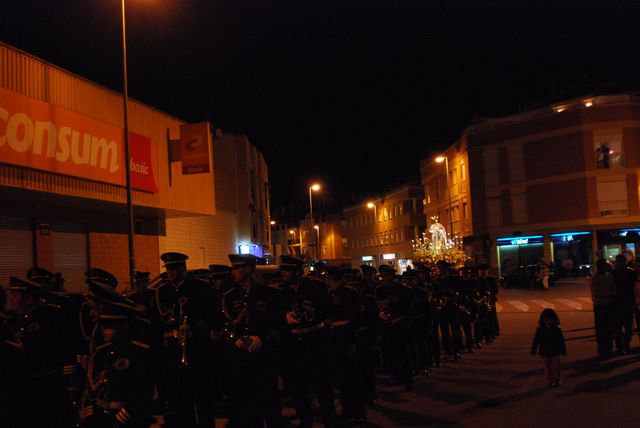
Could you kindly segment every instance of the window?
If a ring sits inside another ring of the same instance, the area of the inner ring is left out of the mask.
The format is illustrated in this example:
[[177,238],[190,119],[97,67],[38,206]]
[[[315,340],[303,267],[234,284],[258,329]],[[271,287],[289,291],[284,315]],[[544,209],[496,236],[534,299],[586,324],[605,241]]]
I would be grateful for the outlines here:
[[457,169],[455,168],[449,171],[450,181],[450,185],[452,186],[456,184],[457,184]]
[[628,193],[626,177],[622,180],[597,182],[597,192],[599,211],[601,216],[605,216],[628,215]]
[[527,223],[528,217],[526,195],[525,193],[511,193],[512,215],[512,219],[514,224],[522,224]]
[[426,197],[425,199],[427,204],[430,204],[431,202],[431,198],[430,187],[428,184],[425,188]]
[[467,180],[466,179],[466,166],[464,162],[461,162],[460,167],[460,173],[461,181]]
[[498,148],[494,147],[486,147],[483,151],[483,166],[485,177],[485,183],[487,187],[495,186],[499,184],[499,175],[498,152]]
[[606,169],[624,167],[622,135],[620,132],[612,131],[604,132],[606,131],[594,132],[594,154],[596,161],[596,167],[599,169]]
[[413,213],[413,201],[410,199],[403,201],[403,211],[405,214],[409,213]]
[[491,228],[497,228],[502,226],[502,201],[500,197],[487,198],[487,210],[488,226]]

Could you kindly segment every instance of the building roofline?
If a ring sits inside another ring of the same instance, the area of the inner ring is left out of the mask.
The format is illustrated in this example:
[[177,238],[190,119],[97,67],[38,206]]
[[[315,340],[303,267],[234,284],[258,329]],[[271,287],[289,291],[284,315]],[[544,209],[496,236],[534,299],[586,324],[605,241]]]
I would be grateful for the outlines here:
[[[88,78],[68,70],[58,65],[52,63],[33,54],[11,45],[0,40],[0,46],[4,47],[34,60],[38,61],[47,66],[67,74],[72,77],[84,82],[95,86],[101,89],[123,98],[123,93],[122,92],[109,88]],[[158,108],[136,99],[129,96],[127,101],[133,102],[157,112],[163,114],[176,121],[186,123],[188,121],[177,117]]]
[[462,132],[462,136],[483,132],[489,130],[508,126],[536,119],[551,116],[569,110],[585,109],[594,106],[608,106],[624,104],[640,104],[640,93],[635,91],[622,92],[596,95],[586,95],[575,98],[558,101],[532,110],[512,115],[479,119],[478,123],[468,125]]
[[414,183],[406,183],[382,194],[382,195],[373,196],[370,198],[365,199],[358,203],[347,206],[343,208],[343,211],[351,210],[359,208],[363,208],[361,207],[368,202],[382,200],[386,199],[390,196],[396,193],[399,193],[404,190],[408,190],[414,188],[424,190],[422,186]]

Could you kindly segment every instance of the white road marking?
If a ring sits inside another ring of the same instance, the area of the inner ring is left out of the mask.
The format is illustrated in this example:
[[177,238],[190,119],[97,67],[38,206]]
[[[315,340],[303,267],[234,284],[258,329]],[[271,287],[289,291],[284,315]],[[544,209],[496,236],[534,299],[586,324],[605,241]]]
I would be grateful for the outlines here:
[[583,305],[573,300],[567,299],[556,299],[554,300],[564,305],[568,306],[577,310],[582,310]]
[[593,303],[591,298],[589,297],[580,297],[576,299],[584,302],[585,302],[589,304],[591,304]]
[[503,306],[498,303],[496,303],[496,312],[502,312],[503,308]]
[[546,309],[547,308],[555,309],[556,307],[555,305],[544,300],[539,300],[535,299],[530,301]]
[[521,311],[526,312],[529,310],[529,306],[521,301],[507,301],[507,302]]

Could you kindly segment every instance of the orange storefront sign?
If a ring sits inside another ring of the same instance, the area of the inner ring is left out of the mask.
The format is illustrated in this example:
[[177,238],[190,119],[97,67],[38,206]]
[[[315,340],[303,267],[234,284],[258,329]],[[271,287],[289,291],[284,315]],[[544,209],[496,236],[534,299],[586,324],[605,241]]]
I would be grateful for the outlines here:
[[[0,87],[0,162],[118,185],[125,186],[125,166],[124,133],[122,129],[59,107],[4,89]],[[153,192],[158,191],[154,170],[156,155],[155,143],[149,138],[130,132],[130,159],[128,163],[131,170],[132,187],[138,190]]]
[[181,151],[182,171],[183,175],[206,173],[210,172],[210,154],[209,149],[211,143],[209,122],[200,122],[202,123],[186,124],[180,126],[180,143]]

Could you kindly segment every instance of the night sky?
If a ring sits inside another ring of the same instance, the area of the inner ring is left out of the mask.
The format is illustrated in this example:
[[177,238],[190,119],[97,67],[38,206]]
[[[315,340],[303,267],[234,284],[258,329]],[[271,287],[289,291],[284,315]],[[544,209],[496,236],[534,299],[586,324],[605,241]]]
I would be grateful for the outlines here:
[[[302,214],[306,206],[306,185],[313,179],[322,180],[325,188],[316,206],[327,211],[418,177],[418,159],[431,155],[455,141],[460,131],[474,118],[510,114],[525,106],[588,92],[609,83],[640,89],[640,1],[433,0],[128,0],[129,95],[187,121],[207,120],[227,132],[246,133],[265,156],[269,165],[274,207],[289,203]],[[121,90],[120,0],[1,0],[0,5],[0,40],[108,87]]]

